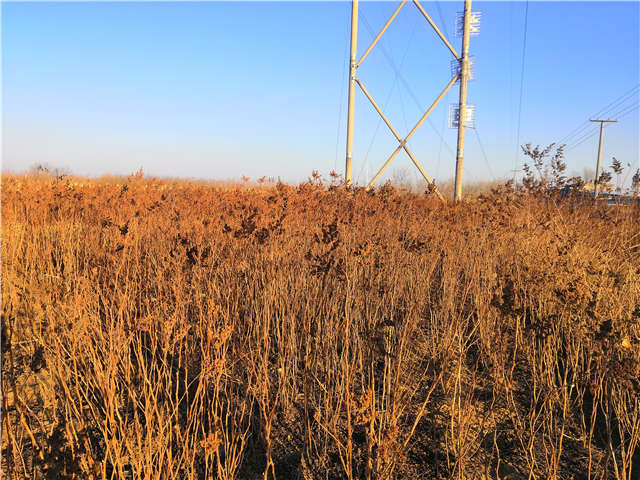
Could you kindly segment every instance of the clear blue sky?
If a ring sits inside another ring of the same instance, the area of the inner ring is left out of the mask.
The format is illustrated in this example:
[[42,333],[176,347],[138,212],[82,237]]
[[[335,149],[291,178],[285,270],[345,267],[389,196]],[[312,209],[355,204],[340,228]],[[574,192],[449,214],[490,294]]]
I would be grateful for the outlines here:
[[[85,175],[128,174],[141,167],[151,175],[226,179],[267,175],[294,182],[306,178],[314,168],[326,174],[334,168],[343,173],[345,147],[348,44],[351,2],[53,3],[2,2],[2,169],[20,171],[40,162]],[[631,90],[608,114],[630,112],[605,131],[604,163],[609,165],[612,155],[638,168],[638,86],[639,80],[639,4],[635,2],[533,2],[529,3],[521,121],[520,143],[547,144],[561,139],[606,105]],[[474,8],[483,12],[481,34],[470,41],[477,77],[469,86],[469,102],[476,105],[476,131],[468,130],[465,181],[509,177],[515,161],[520,168],[524,160],[517,150],[517,126],[526,2],[476,2]],[[357,73],[402,135],[407,132],[449,80],[451,56],[413,4],[408,2]],[[409,143],[430,176],[441,182],[452,176],[455,162],[455,131],[447,127],[449,104],[456,101],[457,90],[455,86]],[[357,92],[354,175],[361,182],[368,171],[371,176],[397,145],[362,93]],[[397,2],[361,2],[359,56],[395,8]],[[455,13],[463,8],[463,1],[424,1],[423,6],[459,50],[461,39],[453,37]],[[593,136],[566,153],[570,173],[594,167],[598,136]],[[388,168],[390,176],[404,169],[415,176],[410,161],[401,153]],[[592,126],[569,140],[569,148],[597,127]],[[388,62],[385,51],[401,72],[400,79]]]

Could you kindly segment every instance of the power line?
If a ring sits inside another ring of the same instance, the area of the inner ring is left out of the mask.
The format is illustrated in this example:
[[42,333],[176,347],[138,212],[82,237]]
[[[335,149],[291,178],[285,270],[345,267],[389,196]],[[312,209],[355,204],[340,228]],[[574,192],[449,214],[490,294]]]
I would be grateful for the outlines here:
[[494,175],[489,162],[479,135],[477,128],[473,129],[476,135],[478,143],[488,169],[489,173],[492,178],[492,180],[495,180],[495,175]]
[[569,152],[569,151],[573,150],[588,140],[592,138],[598,134],[599,133],[597,129],[584,137],[582,137],[582,140],[575,144],[574,144],[568,148],[565,149],[565,153]]
[[521,122],[522,102],[523,96],[524,76],[525,68],[526,48],[527,38],[528,22],[528,18],[529,0],[527,0],[525,8],[524,30],[523,41],[522,57],[521,74],[521,81],[519,99],[518,120],[517,124],[516,147],[516,154],[514,157],[514,171],[516,167],[518,154],[519,150]]
[[[401,73],[399,68],[395,63],[382,43],[380,43],[379,46],[389,64],[394,71],[396,75],[394,79],[394,86],[396,80],[400,80],[406,89],[418,109],[422,109],[424,108],[411,87]],[[451,155],[455,154],[453,150],[433,123],[432,119],[427,117],[427,121],[433,130],[438,136]],[[373,38],[376,35],[363,12],[360,13],[364,24]],[[380,120],[379,120],[375,130],[374,135],[365,156],[365,161],[367,159],[373,144],[373,142],[381,124]],[[406,56],[410,42],[409,43],[400,64],[402,65]],[[414,35],[417,24],[417,20],[412,31],[412,36]],[[391,95],[391,90],[388,99],[387,97],[386,103],[388,103]],[[364,167],[364,163],[358,176],[360,176]]]
[[570,135],[564,137],[560,140],[555,143],[562,144],[568,144],[575,141],[575,139],[581,137],[589,128],[594,126],[587,120],[577,129]]
[[[468,51],[469,35],[477,34],[480,20],[479,12],[471,12],[471,0],[465,0],[463,22],[463,40],[462,57],[460,57],[429,16],[416,0],[415,4],[432,28],[460,63],[461,72],[453,76],[438,96],[407,135],[403,139],[390,122],[385,114],[356,75],[356,70],[375,45],[379,45],[386,59],[396,74],[395,78],[403,83],[409,94],[420,110],[424,108],[383,45],[377,44],[379,40],[405,3],[402,1],[374,39],[361,58],[356,62],[356,48],[358,24],[358,0],[352,0],[351,27],[351,42],[349,88],[349,106],[347,132],[346,179],[347,184],[351,184],[354,105],[354,91],[356,84],[361,89],[376,111],[391,131],[399,144],[374,176],[368,183],[367,189],[371,187],[385,170],[396,155],[403,149],[439,198],[444,201],[444,197],[431,179],[426,173],[408,146],[409,140],[426,119],[432,128],[446,146],[448,150],[452,151],[429,117],[429,115],[458,79],[461,79],[460,88],[460,98],[461,112],[465,102],[465,90],[469,69]],[[456,158],[456,201],[460,198],[459,178],[462,171],[462,149],[464,134],[464,126],[462,122],[458,127],[458,152]],[[371,35],[374,35],[371,26],[364,15],[363,22]],[[401,106],[404,114],[404,101]]]
[[[442,148],[444,140],[444,128],[445,130],[447,115],[445,110],[443,113],[443,118],[442,127],[440,133],[440,141],[438,151],[436,173],[435,177],[438,177],[440,168]],[[440,1],[436,0],[436,5],[440,19],[443,30],[446,38],[450,38],[444,17],[441,8]],[[449,92],[447,92],[446,99],[450,98],[449,97]]]
[[[439,146],[437,163],[436,172],[436,177],[439,176],[439,173],[441,161],[441,157],[442,149],[444,138],[444,132],[446,124],[447,117],[447,113],[445,110],[443,113],[443,118],[441,131],[440,138],[441,140]],[[448,100],[449,96],[449,92],[448,91],[445,98]]]
[[[590,117],[597,117],[603,115],[612,108],[616,105],[617,106],[622,100],[622,102],[626,101],[629,97],[635,93],[634,91],[640,87],[640,83],[637,84],[629,90],[618,97],[609,104],[599,111]],[[586,120],[581,123],[574,129],[568,134],[563,137],[556,143],[565,143],[573,137],[580,134],[584,131],[586,127],[591,126],[590,122]]]
[[406,110],[404,104],[403,98],[402,91],[400,88],[398,91],[398,95],[402,113],[404,123],[405,131],[410,131],[408,121],[407,122]]
[[[382,119],[378,117],[378,121],[363,161],[357,178],[359,181],[366,164],[367,164],[369,155],[376,138],[379,130],[382,123]],[[385,111],[391,99],[392,94],[397,82],[400,77],[400,70],[398,69],[392,64],[395,72],[394,80],[384,104]],[[417,18],[414,23],[410,37],[409,37],[405,51],[401,59],[400,64],[402,66],[408,53],[409,48],[417,27]],[[363,11],[359,14],[373,39],[376,35],[366,18]],[[386,58],[390,60],[382,43],[380,43],[379,46],[385,54]]]
[[347,60],[344,63],[343,70],[341,78],[341,85],[340,102],[338,120],[338,125],[336,139],[335,157],[334,166],[334,171],[337,171],[338,152],[340,135],[341,125],[342,113],[344,98],[344,91],[346,83],[342,80],[345,78],[347,64],[348,64],[347,50],[349,43],[349,32],[347,31],[345,38],[345,46],[343,56],[343,58]]
[[590,122],[588,131],[585,131],[579,134],[578,136],[567,143],[564,143],[565,146],[571,147],[575,144],[579,142],[584,138],[588,136],[597,131],[597,127],[596,127],[591,123]]
[[[565,150],[566,153],[576,148],[597,135],[599,133],[599,129],[596,126],[592,131],[581,137],[575,143]],[[618,112],[610,116],[622,118],[632,113],[640,107],[639,103],[634,105],[629,105],[624,107]]]
[[[598,112],[590,116],[593,117],[597,117],[606,115],[609,116],[614,116],[618,115],[609,113],[614,109],[619,107],[623,103],[627,101],[634,92],[628,92],[615,100],[606,107],[602,109]],[[567,143],[573,140],[577,137],[583,134],[591,125],[591,122],[585,121],[581,125],[570,134],[562,138],[558,143]],[[623,107],[623,109],[627,108],[629,105]]]
[[[404,123],[405,131],[410,131],[409,125],[407,120],[406,111],[404,104],[403,96],[402,93],[402,89],[398,89],[398,94],[399,102],[401,107],[403,119]],[[412,169],[414,181],[417,181],[417,169]]]
[[440,3],[438,0],[436,0],[436,4],[441,22],[442,28],[447,39],[451,38],[448,33],[448,30],[446,26],[446,21],[445,23],[441,8]]
[[638,108],[638,104],[636,102],[636,104],[623,107],[622,109],[615,113],[610,116],[615,117],[625,115],[629,113]]
[[[594,126],[590,131],[574,140],[574,142],[564,151],[566,152],[570,151],[574,149],[596,135],[599,131],[597,127]],[[610,116],[615,117],[621,118],[629,114],[638,109],[639,105],[635,104],[636,105],[627,105],[617,112]]]
[[[396,73],[398,79],[402,82],[413,101],[420,110],[424,108],[423,104],[419,101],[413,90],[407,82],[385,48],[381,43],[380,47],[385,57]],[[455,154],[453,150],[439,132],[429,117],[428,116],[427,121],[434,131],[442,140],[445,146],[451,154]],[[371,34],[375,36],[375,34],[363,14],[363,22]]]
[[[628,98],[635,94],[634,90],[636,90],[640,87],[640,83],[639,83],[626,93],[619,97],[602,110],[593,115],[593,117],[601,116],[602,115],[606,112],[614,108],[616,108],[612,106],[615,104],[618,105],[621,101],[626,101]],[[622,99],[622,97],[627,97],[623,100]]]
[[628,115],[633,112],[633,111],[638,109],[638,105],[635,106],[635,107],[630,110],[619,116],[619,118],[622,118]]
[[514,119],[513,96],[513,65],[514,61],[513,54],[514,47],[513,34],[513,2],[509,2],[509,108],[509,124],[510,128],[509,135],[509,142],[513,141],[514,135],[514,126],[515,124]]
[[587,132],[583,134],[579,137],[575,139],[572,143],[566,144],[564,145],[569,148],[573,148],[573,147],[584,139],[591,136],[592,135],[598,131],[597,127],[596,127],[592,125],[592,128]]

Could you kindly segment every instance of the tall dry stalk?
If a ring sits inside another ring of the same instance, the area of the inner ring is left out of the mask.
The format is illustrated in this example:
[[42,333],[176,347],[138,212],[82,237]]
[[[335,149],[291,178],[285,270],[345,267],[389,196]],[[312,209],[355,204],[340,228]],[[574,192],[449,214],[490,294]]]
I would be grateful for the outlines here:
[[639,470],[640,412],[638,381],[640,377],[640,213],[637,206],[604,207],[536,192],[515,194],[501,189],[460,205],[444,205],[428,196],[396,191],[389,185],[373,191],[323,184],[319,176],[301,185],[218,186],[198,182],[146,180],[143,175],[100,181],[39,175],[2,177],[2,473],[8,478],[178,479],[287,478],[543,478],[636,479]]

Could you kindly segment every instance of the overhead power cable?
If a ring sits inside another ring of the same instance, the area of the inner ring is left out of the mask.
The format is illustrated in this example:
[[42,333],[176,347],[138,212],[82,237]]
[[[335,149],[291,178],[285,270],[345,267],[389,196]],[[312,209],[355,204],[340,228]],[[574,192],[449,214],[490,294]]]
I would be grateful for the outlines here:
[[495,182],[495,177],[491,168],[490,163],[484,149],[484,147],[480,138],[477,128],[473,129],[476,135],[479,146],[482,154],[489,173],[493,181],[494,180]]
[[[382,119],[379,117],[375,129],[368,147],[357,178],[359,180],[366,165],[367,165],[368,159],[370,153],[382,123]],[[397,82],[400,77],[400,70],[394,68],[395,72],[395,76],[393,82],[386,99],[383,108],[386,110],[391,98]],[[403,65],[416,30],[417,24],[417,20],[414,20],[414,24],[404,52],[400,62],[401,67]],[[363,11],[359,14],[373,39],[376,35],[367,20]],[[386,52],[381,41],[378,45],[384,52]]]
[[445,38],[449,39],[448,29],[447,29],[442,12],[440,2],[436,0],[436,4],[441,22],[442,28],[444,32],[445,36]]
[[624,113],[618,117],[619,119],[624,117],[628,115],[634,111],[638,109],[639,106],[637,104],[635,107],[628,111]]
[[524,81],[525,66],[528,22],[528,18],[529,0],[527,0],[525,6],[524,29],[523,39],[522,58],[521,70],[520,87],[519,99],[518,116],[517,126],[516,143],[516,153],[514,157],[514,171],[516,168],[517,160],[520,147],[520,139],[521,121],[522,105]]
[[588,130],[593,127],[594,127],[593,123],[587,120],[584,124],[576,130],[574,132],[572,135],[566,136],[562,139],[556,142],[558,144],[569,144],[573,142],[578,138],[582,136]]
[[587,141],[592,138],[593,138],[599,134],[599,129],[596,129],[596,130],[583,137],[582,138],[581,140],[574,144],[564,150],[565,152],[566,153],[573,150]]
[[[570,151],[581,145],[585,142],[599,133],[599,128],[592,123],[592,129],[583,134],[577,138],[566,148],[566,152]],[[628,105],[619,110],[610,116],[615,118],[620,119],[632,113],[640,107],[637,103],[633,105]]]
[[340,135],[341,127],[342,113],[344,100],[344,92],[346,83],[344,80],[346,77],[346,70],[347,66],[350,62],[350,60],[347,56],[347,50],[349,43],[349,36],[348,31],[345,37],[345,46],[343,55],[343,59],[346,59],[343,66],[343,71],[341,77],[341,87],[340,100],[337,131],[336,140],[335,157],[334,164],[334,171],[337,171],[338,152],[339,146]]
[[615,113],[611,115],[612,117],[616,118],[627,114],[627,113],[632,111],[638,108],[638,104],[636,103],[637,104],[628,105],[619,110]]
[[591,135],[599,132],[599,127],[598,127],[592,123],[590,129],[584,133],[582,134],[569,144],[565,144],[567,149],[568,148],[573,148],[573,146],[580,142],[585,138],[590,137]]
[[606,112],[611,110],[615,108],[621,103],[625,101],[632,96],[638,92],[636,92],[640,87],[640,82],[627,92],[619,97],[601,110],[592,116],[597,117],[601,115],[606,114]]
[[[581,125],[570,134],[564,137],[556,143],[569,143],[573,141],[578,137],[582,135],[589,127],[593,126],[593,123],[586,119]],[[603,109],[593,115],[589,118],[598,118],[604,116],[616,116],[616,113],[611,113],[612,110],[619,107],[621,103],[623,103],[629,99],[628,95],[627,98],[618,97],[620,98],[613,102]],[[623,107],[624,110],[628,105]]]
[[[607,114],[607,112],[616,107],[622,102],[626,101],[630,97],[635,94],[640,86],[640,83],[639,83],[615,99],[609,104],[591,116],[593,118],[598,118],[599,116]],[[565,143],[579,135],[588,127],[593,124],[587,120],[586,120],[581,123],[568,134],[561,138],[557,143]]]
[[[444,138],[444,133],[446,125],[447,116],[447,112],[445,110],[443,113],[443,117],[441,130],[439,147],[438,151],[437,164],[435,175],[436,178],[438,178],[440,169],[441,161],[441,157]],[[450,92],[447,92],[445,98],[448,102]]]
[[[390,65],[394,70],[399,80],[402,82],[410,96],[416,105],[418,109],[423,110],[424,106],[419,100],[396,65],[383,44],[379,44],[380,48]],[[454,154],[454,151],[437,129],[430,118],[428,116],[427,121],[435,133],[440,137],[451,154]],[[375,33],[366,19],[366,16],[362,15],[363,22],[371,34],[375,37]]]
[[[438,178],[440,169],[442,149],[444,140],[444,132],[446,125],[447,116],[447,112],[443,110],[443,117],[442,126],[440,132],[440,141],[438,150],[437,165],[434,178]],[[441,8],[440,1],[436,0],[436,5],[443,30],[446,38],[448,39],[450,38],[442,10]],[[447,92],[445,99],[448,101],[450,92]]]
[[[394,71],[396,75],[394,79],[394,85],[396,78],[400,80],[406,89],[418,109],[423,111],[424,105],[418,99],[415,93],[406,80],[382,43],[381,41],[378,45],[384,56]],[[442,133],[440,133],[430,117],[427,117],[427,121],[431,128],[438,136],[442,144],[444,145],[451,155],[455,155],[455,153],[451,146],[447,143]],[[361,11],[360,15],[365,26],[369,32],[373,39],[376,35],[363,12]],[[373,138],[365,157],[367,159],[373,143]],[[374,134],[374,139],[377,132],[381,123],[379,121]],[[466,168],[463,167],[463,173],[468,173]],[[363,164],[359,176],[362,174]],[[471,175],[475,179],[475,175]],[[388,97],[387,102],[388,104],[389,99]],[[386,105],[384,109],[386,110]]]

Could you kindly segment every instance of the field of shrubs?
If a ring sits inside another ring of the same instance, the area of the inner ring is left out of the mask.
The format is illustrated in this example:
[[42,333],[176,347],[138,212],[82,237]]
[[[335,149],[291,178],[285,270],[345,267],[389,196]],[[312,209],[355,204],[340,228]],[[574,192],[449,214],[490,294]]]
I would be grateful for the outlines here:
[[317,176],[296,187],[283,184],[223,187],[185,181],[164,181],[140,176],[105,181],[36,174],[2,176],[2,477],[9,479],[483,479],[639,479],[640,471],[640,207],[612,207],[534,191],[516,193],[503,188],[459,204],[443,203],[431,195],[406,193],[388,185],[369,191],[323,182]]

